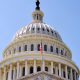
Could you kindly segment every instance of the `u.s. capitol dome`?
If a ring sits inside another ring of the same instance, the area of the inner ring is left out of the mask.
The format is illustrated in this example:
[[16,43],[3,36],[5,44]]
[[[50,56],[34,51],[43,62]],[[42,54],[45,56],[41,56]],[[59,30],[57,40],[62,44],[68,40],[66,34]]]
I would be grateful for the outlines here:
[[[16,32],[12,39],[12,40],[8,46],[4,49],[3,55],[3,59],[0,63],[0,80],[78,80],[79,78],[79,70],[78,68],[72,60],[72,54],[68,47],[66,46],[58,32],[52,27],[49,25],[45,23],[44,24],[43,18],[44,14],[43,13],[40,9],[39,4],[39,0],[37,0],[36,5],[37,6],[35,10],[32,14],[33,19],[31,23],[22,28]],[[41,48],[43,49],[40,49]]]

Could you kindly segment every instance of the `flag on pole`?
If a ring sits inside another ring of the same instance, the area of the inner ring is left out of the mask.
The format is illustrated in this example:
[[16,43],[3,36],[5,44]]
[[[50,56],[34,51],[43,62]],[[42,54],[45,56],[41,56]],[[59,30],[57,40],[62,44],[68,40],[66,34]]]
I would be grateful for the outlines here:
[[40,48],[40,52],[42,55],[42,43],[41,41]]

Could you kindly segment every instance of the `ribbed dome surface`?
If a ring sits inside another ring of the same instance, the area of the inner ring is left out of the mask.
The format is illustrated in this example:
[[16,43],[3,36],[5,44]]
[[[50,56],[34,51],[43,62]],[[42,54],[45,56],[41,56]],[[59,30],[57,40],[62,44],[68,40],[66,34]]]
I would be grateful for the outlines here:
[[14,39],[12,40],[16,39],[26,36],[30,34],[34,34],[37,35],[35,34],[47,35],[51,36],[60,41],[62,41],[61,37],[60,36],[57,31],[56,31],[50,26],[44,23],[32,23],[24,27],[17,31],[15,35],[14,34]]

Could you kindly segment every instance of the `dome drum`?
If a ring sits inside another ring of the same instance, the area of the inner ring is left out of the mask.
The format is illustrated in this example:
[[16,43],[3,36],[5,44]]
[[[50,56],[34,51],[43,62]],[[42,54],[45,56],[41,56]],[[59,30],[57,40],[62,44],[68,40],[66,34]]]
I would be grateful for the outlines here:
[[[36,50],[36,54],[37,53],[41,52],[38,50],[38,45],[40,45],[42,41],[43,54],[44,53],[56,55],[67,58],[67,59],[71,59],[72,56],[70,51],[69,50],[63,43],[56,40],[52,40],[54,39],[51,37],[46,36],[42,36],[37,34],[36,36],[30,36],[32,37],[28,36],[28,37],[21,40],[20,38],[18,41],[11,44],[9,44],[11,45],[7,47],[4,52],[4,58],[6,58],[11,55],[21,54],[24,53],[28,54],[29,52],[31,54],[35,52]],[[32,52],[31,50],[31,46],[33,43],[33,48],[34,48]],[[46,52],[44,47],[45,45],[48,47],[46,48],[47,50]],[[25,51],[25,47],[26,45],[26,49]]]

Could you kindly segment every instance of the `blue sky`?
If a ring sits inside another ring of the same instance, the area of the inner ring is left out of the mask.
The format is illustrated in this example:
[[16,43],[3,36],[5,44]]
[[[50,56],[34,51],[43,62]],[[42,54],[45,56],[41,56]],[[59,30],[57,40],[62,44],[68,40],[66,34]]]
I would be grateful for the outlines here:
[[[41,4],[40,3],[41,9],[44,13],[45,14],[44,18],[44,22],[45,22],[50,25],[58,31],[61,36],[63,40],[71,50],[72,52],[73,57],[72,58],[75,63],[76,63],[79,68],[80,68],[80,50],[79,52],[80,48],[80,0],[40,0]],[[35,8],[35,0],[0,0],[0,59],[2,59],[2,54],[3,50],[8,44],[12,39],[13,36],[17,30],[24,26],[28,24],[32,21],[32,16],[31,16],[33,11]]]

